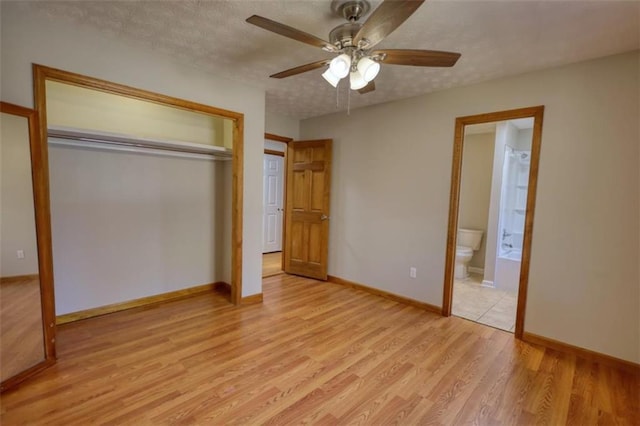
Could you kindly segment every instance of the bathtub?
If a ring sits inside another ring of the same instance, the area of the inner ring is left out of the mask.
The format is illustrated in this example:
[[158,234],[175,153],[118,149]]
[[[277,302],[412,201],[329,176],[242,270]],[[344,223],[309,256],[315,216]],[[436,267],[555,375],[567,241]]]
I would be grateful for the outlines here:
[[500,253],[496,260],[494,280],[494,287],[502,290],[517,293],[519,285],[521,261],[521,250],[511,250]]
[[506,259],[519,261],[520,263],[522,255],[521,250],[513,249],[501,254],[499,257]]

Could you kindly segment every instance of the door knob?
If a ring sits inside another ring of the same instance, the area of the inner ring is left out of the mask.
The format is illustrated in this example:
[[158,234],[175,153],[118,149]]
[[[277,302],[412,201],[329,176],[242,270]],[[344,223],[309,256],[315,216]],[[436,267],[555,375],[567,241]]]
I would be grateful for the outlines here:
[[330,217],[323,214],[320,218],[322,221],[330,219]]

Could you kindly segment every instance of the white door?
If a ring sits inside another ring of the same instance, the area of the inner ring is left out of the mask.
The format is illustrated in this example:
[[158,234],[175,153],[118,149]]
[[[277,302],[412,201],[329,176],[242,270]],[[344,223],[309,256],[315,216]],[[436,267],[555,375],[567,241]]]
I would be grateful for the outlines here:
[[265,154],[264,159],[263,182],[264,187],[263,192],[263,253],[282,251],[283,213],[283,206],[284,158],[276,155]]

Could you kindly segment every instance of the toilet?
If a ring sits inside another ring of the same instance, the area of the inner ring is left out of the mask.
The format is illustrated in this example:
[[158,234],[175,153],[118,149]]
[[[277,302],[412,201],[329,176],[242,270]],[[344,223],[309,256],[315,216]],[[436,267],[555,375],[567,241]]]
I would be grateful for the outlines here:
[[474,252],[480,248],[483,232],[482,230],[478,230],[459,228],[457,232],[457,239],[455,265],[455,279],[464,279],[468,277],[468,265],[473,256]]

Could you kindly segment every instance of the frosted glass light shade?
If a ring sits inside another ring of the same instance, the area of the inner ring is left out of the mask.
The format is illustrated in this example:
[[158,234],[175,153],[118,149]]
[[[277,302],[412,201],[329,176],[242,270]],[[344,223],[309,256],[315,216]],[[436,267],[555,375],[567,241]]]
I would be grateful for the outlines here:
[[358,61],[357,68],[360,73],[365,81],[368,82],[372,81],[377,75],[380,69],[380,64],[367,57],[363,57]]
[[332,73],[330,69],[327,69],[322,75],[323,78],[330,84],[334,87],[337,87],[338,83],[339,83],[340,79]]
[[350,73],[350,88],[353,90],[358,90],[365,87],[368,83],[362,76],[360,72],[359,71],[355,71]]
[[351,62],[349,55],[345,54],[341,54],[333,59],[330,63],[329,70],[339,79],[346,77],[349,73]]

